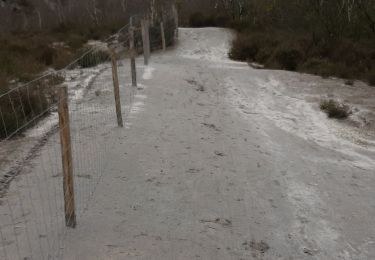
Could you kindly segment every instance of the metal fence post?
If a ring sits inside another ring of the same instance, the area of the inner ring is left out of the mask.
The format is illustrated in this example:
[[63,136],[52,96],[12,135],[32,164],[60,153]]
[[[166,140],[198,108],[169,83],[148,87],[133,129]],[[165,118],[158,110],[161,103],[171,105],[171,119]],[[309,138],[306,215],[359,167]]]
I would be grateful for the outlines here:
[[67,87],[65,86],[59,89],[59,100],[58,107],[59,121],[60,137],[62,158],[63,176],[64,205],[65,215],[65,222],[67,227],[74,228],[76,227],[75,200],[74,197],[73,165],[72,158],[72,151],[70,131],[69,113],[68,100],[68,94]]

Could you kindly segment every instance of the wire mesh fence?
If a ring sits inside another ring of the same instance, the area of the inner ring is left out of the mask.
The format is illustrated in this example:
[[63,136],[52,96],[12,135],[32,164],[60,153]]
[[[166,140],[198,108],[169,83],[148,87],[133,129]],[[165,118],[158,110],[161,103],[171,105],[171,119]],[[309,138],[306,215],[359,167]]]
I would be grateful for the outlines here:
[[[51,71],[25,84],[10,86],[0,94],[0,136],[1,140],[0,181],[0,259],[61,259],[64,253],[64,243],[69,227],[75,227],[88,209],[96,187],[105,173],[109,146],[113,132],[116,127],[116,112],[126,117],[130,112],[135,93],[134,83],[121,82],[122,107],[116,107],[113,95],[116,91],[116,77],[117,71],[128,65],[127,58],[131,57],[129,30],[134,30],[134,46],[137,53],[145,53],[144,46],[145,37],[142,33],[141,23],[146,19],[141,16],[133,16],[130,22],[105,41],[86,48],[77,58],[64,68],[58,71]],[[149,48],[154,51],[163,47],[160,21],[153,21],[149,29]],[[172,18],[164,20],[165,41],[168,46],[174,44],[176,24]],[[113,83],[107,80],[113,77]],[[66,96],[62,94],[66,90]]]

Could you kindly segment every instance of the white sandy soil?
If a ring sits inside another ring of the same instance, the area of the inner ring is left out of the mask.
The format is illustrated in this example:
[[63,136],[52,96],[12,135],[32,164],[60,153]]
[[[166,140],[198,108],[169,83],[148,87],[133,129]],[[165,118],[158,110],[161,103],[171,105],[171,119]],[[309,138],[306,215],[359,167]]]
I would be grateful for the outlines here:
[[[160,260],[223,259],[286,259],[351,259],[362,260],[375,258],[375,151],[373,105],[375,90],[360,82],[348,87],[339,79],[324,79],[314,76],[282,71],[254,70],[244,63],[228,60],[227,53],[233,34],[229,30],[215,28],[181,29],[179,43],[175,49],[154,54],[149,67],[140,66],[138,71],[140,86],[130,92],[128,62],[122,68],[121,91],[127,125],[122,129],[116,128],[113,109],[108,109],[113,102],[110,70],[106,70],[98,75],[81,103],[97,108],[90,136],[85,129],[76,129],[99,147],[106,147],[98,158],[96,153],[88,156],[103,162],[97,165],[102,171],[93,177],[97,184],[86,209],[79,215],[77,229],[64,232],[64,242],[50,249],[59,248],[54,258],[71,259],[151,259]],[[347,100],[356,110],[348,121],[331,120],[319,110],[319,101],[326,96]],[[11,186],[7,195],[12,203],[16,188],[22,188],[25,177],[21,175]],[[48,141],[41,151],[28,175],[38,174],[38,161],[48,153]],[[40,255],[49,248],[45,240],[43,245],[35,245],[34,255]],[[11,256],[15,249],[10,242],[7,253]],[[85,187],[85,177],[76,188]],[[26,231],[19,228],[20,240]]]

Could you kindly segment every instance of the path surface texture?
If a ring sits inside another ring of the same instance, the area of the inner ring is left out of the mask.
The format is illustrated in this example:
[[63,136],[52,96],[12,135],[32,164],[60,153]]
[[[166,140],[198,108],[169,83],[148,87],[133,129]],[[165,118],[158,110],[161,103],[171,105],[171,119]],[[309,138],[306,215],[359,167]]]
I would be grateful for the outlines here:
[[[251,69],[248,64],[228,60],[227,55],[232,33],[224,29],[205,28],[201,29],[181,29],[179,42],[175,49],[153,54],[150,65],[138,72],[140,86],[134,98],[132,112],[126,120],[126,128],[117,130],[108,150],[106,168],[84,215],[79,221],[76,229],[67,233],[64,250],[64,259],[138,259],[173,260],[286,259],[375,259],[375,180],[374,143],[371,133],[362,133],[359,127],[329,119],[319,109],[319,98],[326,93],[340,93],[344,96],[354,92],[352,86],[345,86],[340,80],[328,79],[288,72]],[[103,73],[96,79],[111,82],[110,73]],[[367,86],[360,86],[358,91],[369,91],[368,98],[374,98]],[[129,93],[121,92],[125,101]]]

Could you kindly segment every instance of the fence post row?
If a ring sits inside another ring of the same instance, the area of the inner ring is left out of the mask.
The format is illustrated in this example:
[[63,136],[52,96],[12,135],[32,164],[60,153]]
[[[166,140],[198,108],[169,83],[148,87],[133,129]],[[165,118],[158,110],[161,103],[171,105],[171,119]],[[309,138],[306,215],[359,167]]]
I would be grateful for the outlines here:
[[74,228],[76,227],[75,200],[74,197],[73,165],[72,160],[72,151],[70,131],[69,113],[68,100],[68,93],[67,88],[68,87],[64,86],[59,89],[59,98],[58,109],[59,119],[60,137],[62,158],[63,178],[64,203],[65,217],[65,222],[67,227]]
[[137,87],[137,80],[136,65],[135,56],[136,58],[135,43],[134,30],[132,18],[130,18],[129,37],[129,45],[130,57],[131,69],[132,85],[133,87]]
[[115,105],[116,109],[117,121],[119,127],[123,127],[123,122],[121,108],[120,92],[119,87],[118,71],[117,64],[117,59],[116,54],[114,50],[110,48],[108,48],[108,52],[109,52],[111,58],[112,70],[112,74],[114,89]]
[[162,21],[160,24],[161,35],[162,41],[162,45],[163,51],[166,51],[166,42],[164,28],[164,24]]

